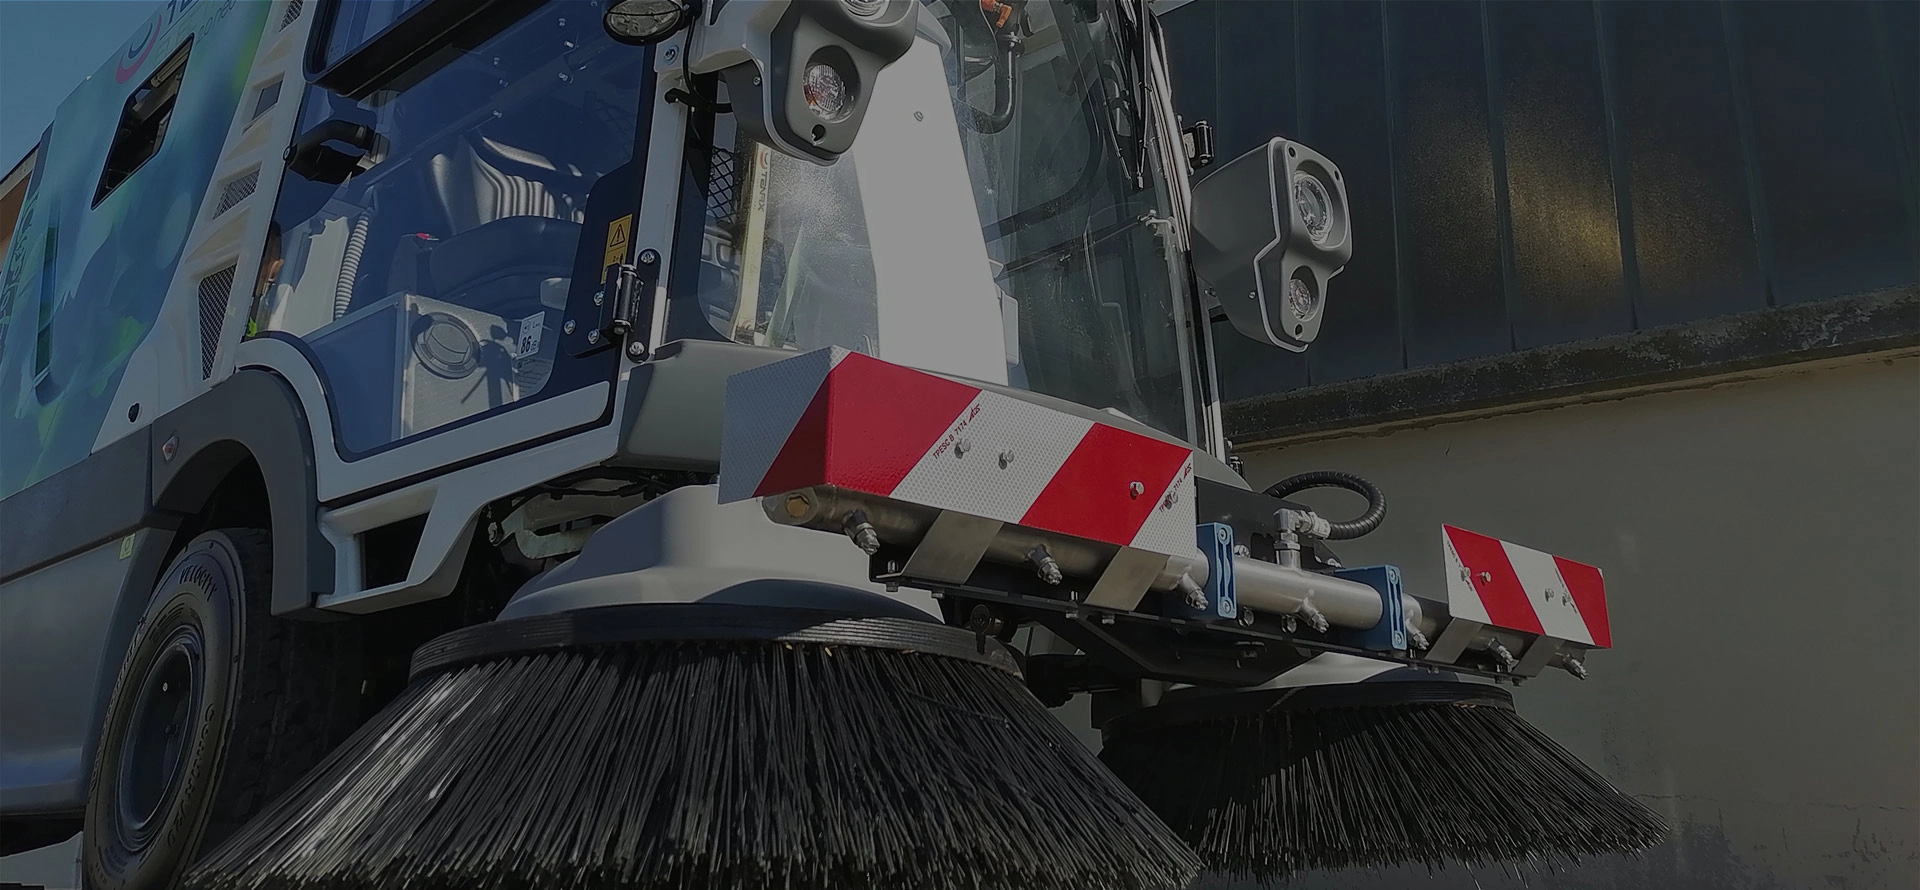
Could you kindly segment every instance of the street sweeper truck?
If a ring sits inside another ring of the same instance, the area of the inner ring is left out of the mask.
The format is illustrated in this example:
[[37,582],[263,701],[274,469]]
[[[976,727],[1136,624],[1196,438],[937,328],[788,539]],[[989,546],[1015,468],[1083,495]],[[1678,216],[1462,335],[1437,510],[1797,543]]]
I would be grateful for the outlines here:
[[[1242,479],[1221,427],[1213,329],[1298,351],[1342,318],[1336,275],[1354,259],[1345,182],[1335,161],[1285,137],[1214,165],[1208,129],[1175,119],[1164,39],[1142,0],[172,0],[65,102],[41,143],[0,289],[0,831],[10,852],[80,836],[87,888],[1181,888],[1204,872],[1270,883],[1304,870],[1419,863],[1540,863],[1641,848],[1664,837],[1660,821],[1515,714],[1508,685],[1585,676],[1588,654],[1611,646],[1601,569],[1459,528],[1432,529],[1443,575],[1342,562],[1336,547],[1379,526],[1387,500],[1367,479],[1311,467],[1262,491]],[[1323,486],[1364,496],[1361,516],[1323,516],[1290,497]],[[1096,755],[1057,714],[1092,715]]]

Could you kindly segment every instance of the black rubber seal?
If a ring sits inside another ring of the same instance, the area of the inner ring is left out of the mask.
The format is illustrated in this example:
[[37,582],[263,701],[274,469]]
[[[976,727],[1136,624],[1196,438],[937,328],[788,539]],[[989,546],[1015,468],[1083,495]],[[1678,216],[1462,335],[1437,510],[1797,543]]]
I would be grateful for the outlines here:
[[1019,666],[1011,651],[997,640],[929,621],[865,616],[837,611],[722,604],[693,603],[608,606],[492,622],[447,633],[430,641],[415,651],[411,671],[412,678],[502,656],[556,649],[642,642],[743,642],[806,643],[869,648],[947,657],[993,667],[1020,676]]
[[1103,737],[1110,738],[1129,733],[1152,731],[1204,723],[1252,719],[1278,712],[1440,705],[1513,709],[1512,693],[1502,688],[1486,684],[1458,681],[1415,680],[1328,684],[1299,687],[1196,694],[1149,707],[1115,718],[1103,727]]

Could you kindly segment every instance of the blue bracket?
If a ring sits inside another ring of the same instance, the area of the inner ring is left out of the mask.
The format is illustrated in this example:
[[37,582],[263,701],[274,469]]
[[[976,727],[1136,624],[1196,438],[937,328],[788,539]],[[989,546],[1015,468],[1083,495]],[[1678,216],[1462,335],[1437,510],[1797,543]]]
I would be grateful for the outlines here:
[[1407,643],[1401,586],[1401,574],[1396,566],[1385,565],[1342,569],[1332,572],[1333,576],[1368,585],[1381,594],[1383,606],[1380,621],[1371,629],[1356,631],[1342,631],[1335,636],[1341,642],[1361,648],[1372,650],[1407,651]]
[[1207,602],[1207,609],[1194,609],[1188,606],[1176,595],[1171,599],[1175,613],[1180,617],[1209,622],[1236,619],[1238,615],[1233,569],[1233,530],[1229,525],[1222,523],[1204,523],[1196,526],[1196,544],[1207,559],[1209,566],[1208,579],[1202,586]]

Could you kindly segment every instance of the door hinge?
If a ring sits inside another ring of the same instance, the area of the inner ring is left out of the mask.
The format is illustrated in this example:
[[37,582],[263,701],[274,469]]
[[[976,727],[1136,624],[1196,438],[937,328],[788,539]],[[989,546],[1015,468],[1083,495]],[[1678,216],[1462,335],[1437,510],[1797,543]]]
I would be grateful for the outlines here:
[[1192,170],[1197,171],[1209,166],[1214,160],[1215,143],[1214,128],[1208,121],[1201,120],[1182,130],[1182,141]]
[[[649,298],[655,290],[658,274],[658,253],[652,250],[645,250],[636,264],[619,263],[607,266],[602,282],[591,297],[590,312],[579,313],[586,319],[568,319],[562,335],[568,339],[569,353],[577,357],[593,354],[623,341],[644,344],[648,339],[651,316]],[[645,356],[645,348],[643,344],[637,354],[630,347],[628,353],[637,359]]]

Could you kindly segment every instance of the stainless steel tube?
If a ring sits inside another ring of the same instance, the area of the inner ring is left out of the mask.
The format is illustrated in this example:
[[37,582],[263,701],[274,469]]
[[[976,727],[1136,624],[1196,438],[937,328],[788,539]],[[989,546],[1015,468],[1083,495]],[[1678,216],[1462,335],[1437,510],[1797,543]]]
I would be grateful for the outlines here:
[[1234,559],[1234,584],[1238,602],[1259,612],[1277,615],[1299,614],[1308,605],[1325,617],[1328,623],[1338,627],[1363,630],[1375,626],[1380,620],[1383,608],[1380,594],[1370,585],[1249,558]]

